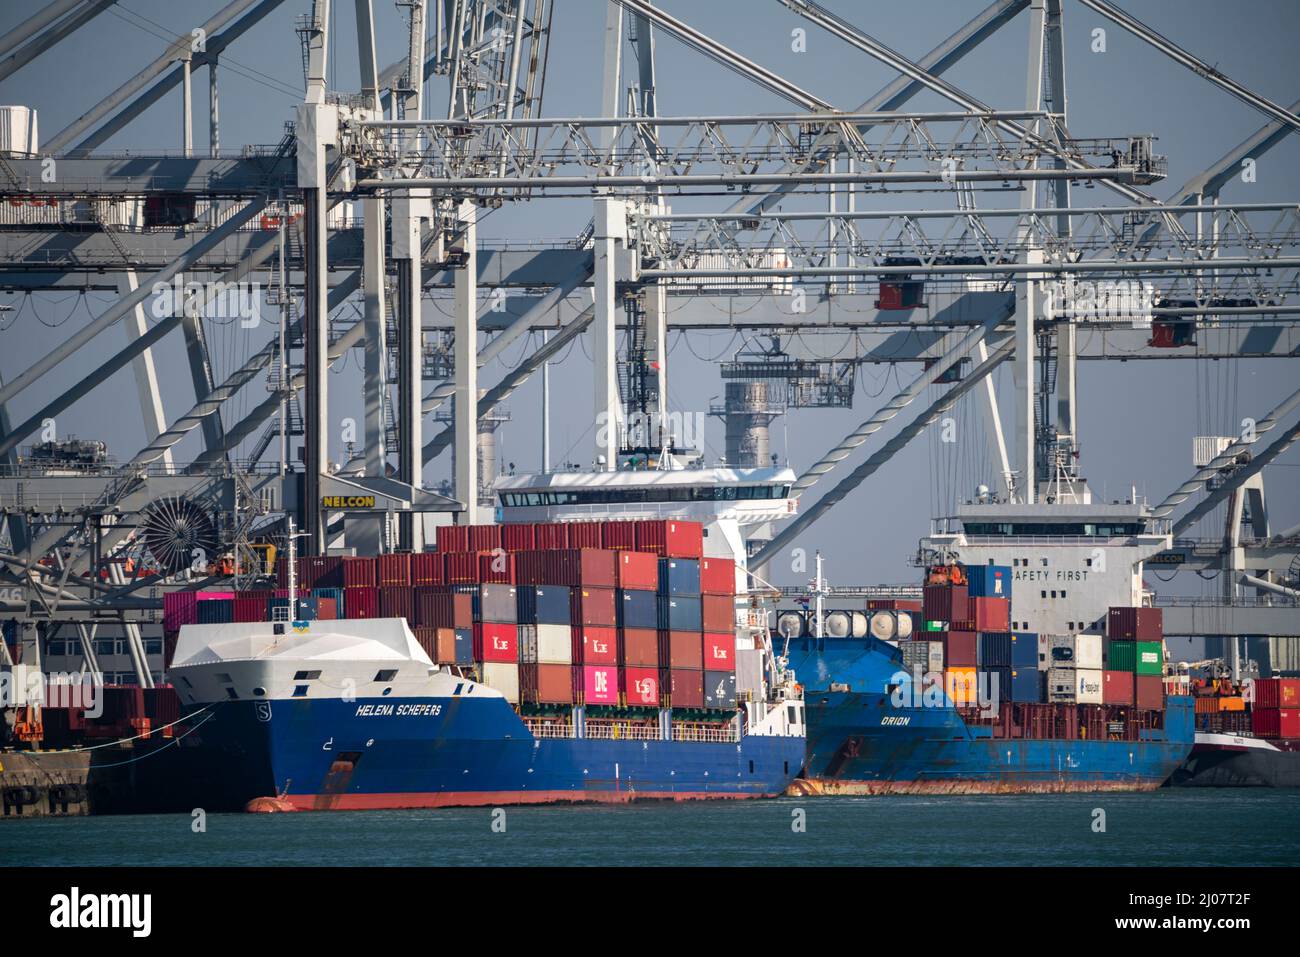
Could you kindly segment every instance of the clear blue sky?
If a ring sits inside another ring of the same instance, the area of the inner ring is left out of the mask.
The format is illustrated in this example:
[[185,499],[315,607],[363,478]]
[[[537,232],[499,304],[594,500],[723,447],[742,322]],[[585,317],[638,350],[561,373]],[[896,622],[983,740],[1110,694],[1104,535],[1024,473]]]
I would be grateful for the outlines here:
[[[1113,499],[1133,485],[1155,501],[1191,472],[1191,436],[1230,429],[1245,416],[1260,416],[1296,387],[1296,360],[1253,362],[1084,363],[1080,383],[1083,463],[1097,491]],[[1076,136],[1154,132],[1170,164],[1169,179],[1152,190],[1162,197],[1265,122],[1258,114],[1074,2],[1065,0],[1070,127]],[[127,0],[0,85],[0,102],[35,105],[47,139],[151,60],[164,45],[158,34],[187,31],[218,9],[216,2]],[[917,441],[805,536],[804,547],[823,549],[839,582],[905,581],[915,577],[904,561],[927,524],[941,486],[968,496],[975,476],[943,476],[925,438]],[[662,7],[843,109],[854,108],[892,78],[888,70],[806,23],[772,0],[665,1]],[[1300,31],[1300,5],[1290,0],[1219,3],[1207,0],[1124,0],[1124,8],[1243,84],[1286,105],[1300,94],[1294,43]],[[301,57],[292,22],[310,4],[293,0],[230,49],[220,72],[223,146],[275,142],[302,89]],[[600,0],[557,0],[544,112],[551,115],[598,115],[604,5]],[[660,36],[658,101],[662,114],[784,112],[787,104],[678,43]],[[827,5],[906,55],[920,56],[984,7],[983,2],[840,3]],[[112,300],[107,296],[41,295],[0,333],[0,374],[10,379]],[[866,368],[853,410],[801,410],[773,428],[774,447],[800,469],[862,420],[898,386],[883,368]],[[1027,16],[1023,14],[947,74],[949,79],[996,108],[1023,108]],[[124,372],[60,419],[61,432],[105,438],[118,458],[129,458],[142,443],[132,379]],[[703,360],[738,346],[731,333],[675,335],[671,367],[673,404],[684,410],[704,409],[723,390],[714,369]],[[481,229],[483,238],[573,236],[590,217],[589,203],[542,201],[492,214]],[[556,373],[554,452],[588,449],[589,363],[579,345]],[[1257,183],[1234,183],[1224,190],[1224,201],[1300,200],[1300,138],[1293,137],[1259,160]],[[172,95],[111,141],[109,148],[146,151],[179,147],[179,95]],[[503,459],[531,469],[540,462],[535,382],[510,400],[514,420],[503,432]],[[85,373],[123,338],[116,330],[11,404],[19,419]],[[1268,477],[1274,528],[1300,522],[1300,454],[1293,448]],[[336,0],[332,86],[355,89],[352,4]],[[193,403],[176,336],[159,351],[169,418]],[[334,379],[332,416],[360,415],[358,355]],[[230,330],[212,330],[217,377],[261,345]],[[377,2],[382,63],[402,56],[401,20],[394,3]],[[206,73],[195,77],[196,147],[206,145]],[[0,33],[29,15],[34,5],[10,3],[0,9]],[[1164,589],[1194,592],[1218,587],[1185,574]],[[1107,30],[1107,52],[1091,53],[1091,30],[1100,25]],[[791,51],[791,29],[807,26],[808,52]],[[722,451],[721,423],[710,419],[707,446]],[[910,105],[917,109],[948,108],[938,97],[922,96]],[[232,409],[249,409],[262,397],[247,389]],[[434,109],[446,107],[440,78],[430,92]],[[431,484],[447,473],[446,456],[427,472]],[[503,371],[497,362],[483,373],[489,383]],[[198,447],[189,439],[178,457],[191,458]],[[892,432],[888,429],[868,445],[876,449]]]

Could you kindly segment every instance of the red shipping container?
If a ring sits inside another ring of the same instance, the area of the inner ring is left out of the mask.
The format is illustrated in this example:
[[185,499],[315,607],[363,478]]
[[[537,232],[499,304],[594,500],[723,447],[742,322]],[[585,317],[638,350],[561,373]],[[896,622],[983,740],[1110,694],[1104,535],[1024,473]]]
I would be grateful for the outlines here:
[[626,521],[606,521],[601,524],[601,547],[607,549],[635,550],[636,546],[635,532],[636,526],[634,522]]
[[570,596],[571,612],[571,622],[576,625],[614,626],[617,622],[616,613],[616,590],[611,588],[582,587],[573,589]]
[[1010,630],[1010,600],[1006,598],[990,597],[976,597],[968,599],[969,613],[974,624],[974,630],[985,632],[1006,632]]
[[957,631],[952,631],[945,633],[941,633],[944,646],[944,662],[946,668],[971,668],[978,667],[978,637],[975,632]]
[[590,665],[616,665],[618,661],[618,632],[612,626],[576,626],[572,629],[574,662]]
[[618,680],[618,670],[615,666],[597,665],[585,665],[580,670],[582,677],[582,688],[584,703],[588,705],[617,704],[619,691]]
[[268,621],[268,604],[266,598],[261,598],[241,596],[234,598],[232,620],[241,623]]
[[370,557],[344,557],[342,561],[343,587],[373,587],[377,585],[375,566],[375,559]]
[[736,567],[734,559],[718,558],[703,558],[700,562],[700,589],[702,595],[717,595],[734,596],[736,592]]
[[470,628],[473,624],[473,595],[462,592],[452,592],[441,586],[427,587],[415,589],[416,619],[421,626],[452,628]]
[[436,534],[435,550],[442,553],[464,552],[469,550],[469,536],[468,527],[462,526],[449,525],[438,527]]
[[544,550],[567,549],[569,545],[568,529],[566,523],[539,523],[534,526],[534,532],[537,549]]
[[728,597],[716,595],[703,595],[701,599],[701,610],[702,630],[706,632],[728,632],[734,630],[736,609],[734,596]]
[[625,703],[630,707],[657,707],[660,702],[660,682],[658,667],[629,667],[621,670],[620,674]]
[[414,626],[412,630],[414,637],[421,648],[434,663],[438,662],[437,651],[437,628],[423,626]]
[[377,582],[380,587],[411,586],[411,553],[404,552],[381,555],[377,557]]
[[1254,709],[1300,708],[1300,679],[1267,678],[1254,680]]
[[659,663],[659,645],[658,632],[653,629],[623,629],[620,633],[622,645],[619,661],[628,666],[658,667]]
[[700,670],[703,666],[703,639],[701,633],[682,631],[660,631],[660,663],[674,669],[691,669]]
[[494,524],[467,525],[468,537],[468,551],[489,552],[502,547],[502,539],[501,526]]
[[567,664],[530,664],[521,666],[521,697],[525,702],[540,704],[572,704],[574,700],[574,690],[573,669]]
[[333,620],[337,619],[337,601],[335,598],[323,597],[316,598],[317,606],[317,620]]
[[1163,637],[1163,611],[1159,608],[1125,607],[1111,607],[1107,613],[1106,637],[1146,641],[1160,641]]
[[548,584],[574,587],[585,585],[606,588],[615,588],[617,580],[616,552],[602,549],[571,549],[521,551],[516,554],[516,573],[519,584]]
[[711,633],[706,631],[703,636],[703,652],[704,670],[712,672],[729,672],[735,670],[735,638],[734,633]]
[[701,558],[703,554],[703,532],[701,523],[675,520],[644,520],[636,522],[636,548],[640,551],[648,551],[667,558]]
[[1134,675],[1135,693],[1135,706],[1141,710],[1164,710],[1164,695],[1163,680],[1161,676],[1154,676]]
[[380,618],[379,607],[379,593],[377,588],[371,587],[352,587],[344,589],[344,607],[345,613],[349,619]]
[[473,638],[474,656],[476,661],[505,663],[513,663],[519,661],[518,634],[518,626],[513,624],[495,623],[475,623],[473,627]]
[[1124,705],[1133,706],[1135,698],[1134,673],[1126,671],[1105,670],[1103,674],[1102,689],[1102,699],[1104,704],[1111,705]]
[[923,596],[923,614],[926,621],[945,622],[962,622],[970,620],[969,602],[966,585],[944,584],[924,585]]
[[600,522],[573,522],[568,524],[568,544],[570,548],[588,548],[599,549],[603,547],[602,540],[602,528]]
[[445,555],[445,566],[444,577],[447,584],[473,584],[478,583],[479,569],[479,557],[476,553],[466,552],[452,552]]
[[1267,738],[1300,738],[1300,710],[1267,708],[1268,709],[1255,709],[1252,713],[1252,730],[1256,736]]
[[650,553],[624,550],[616,553],[618,587],[624,590],[655,591],[658,587],[658,557]]
[[163,627],[165,631],[174,632],[184,625],[197,623],[197,595],[191,591],[177,591],[164,594],[163,601]]
[[921,600],[888,598],[867,599],[866,610],[872,611],[879,610],[905,610],[917,612],[922,612],[922,604]]
[[416,617],[414,605],[414,589],[407,587],[380,587],[379,592],[379,601],[380,617],[387,618],[404,618],[409,622]]
[[439,585],[444,583],[444,576],[445,558],[444,554],[435,552],[421,552],[411,555],[411,585],[418,586]]
[[668,691],[673,708],[700,708],[704,707],[703,672],[674,668],[669,671]]
[[478,557],[479,569],[479,583],[515,584],[516,580],[516,574],[515,555],[501,550],[492,552],[480,553]]
[[502,536],[502,547],[511,552],[526,550],[532,550],[536,548],[535,527],[533,523],[511,523],[501,526]]

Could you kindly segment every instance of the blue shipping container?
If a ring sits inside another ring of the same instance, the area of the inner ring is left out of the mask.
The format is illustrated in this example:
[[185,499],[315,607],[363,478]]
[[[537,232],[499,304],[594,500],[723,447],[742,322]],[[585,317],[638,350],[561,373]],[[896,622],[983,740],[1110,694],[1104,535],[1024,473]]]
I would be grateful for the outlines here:
[[233,601],[229,599],[210,599],[197,602],[197,622],[203,624],[229,623],[233,621]]
[[689,596],[658,596],[658,628],[662,630],[702,632],[702,607],[701,598]]
[[544,624],[571,625],[570,588],[566,586],[548,585],[535,586],[531,585],[518,586],[518,621],[523,624]]
[[1011,677],[1010,700],[1017,703],[1033,703],[1042,701],[1042,682],[1043,674],[1035,667],[1011,668]]
[[968,582],[968,595],[972,597],[1011,597],[1012,576],[1010,567],[994,565],[975,565],[966,567]]
[[471,629],[455,629],[454,651],[455,663],[459,665],[468,665],[473,663],[473,638]]
[[620,590],[616,596],[617,625],[622,628],[632,628],[653,629],[659,626],[659,597],[653,592],[629,590]]
[[700,596],[700,562],[694,559],[665,558],[659,560],[659,593],[674,596]]
[[978,634],[977,643],[977,661],[979,666],[983,668],[1005,667],[1012,664],[1011,657],[1012,637],[1010,633],[986,633]]
[[1009,664],[1014,668],[1037,669],[1038,665],[1038,635],[1034,633],[1011,633],[1011,655]]
[[704,683],[705,705],[707,709],[727,710],[734,709],[736,705],[736,677],[735,672],[714,672],[710,671],[704,673],[703,679]]

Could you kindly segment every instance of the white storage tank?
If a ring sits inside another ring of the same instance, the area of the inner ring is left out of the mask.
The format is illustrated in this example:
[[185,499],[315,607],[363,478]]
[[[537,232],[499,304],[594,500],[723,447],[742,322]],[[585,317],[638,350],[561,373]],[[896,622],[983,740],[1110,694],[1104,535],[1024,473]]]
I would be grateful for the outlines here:
[[826,614],[824,620],[824,633],[825,637],[842,638],[848,637],[851,631],[851,613],[843,611],[833,611]]
[[798,612],[783,612],[778,616],[776,630],[778,634],[785,638],[798,638],[804,634],[804,617]]
[[852,637],[859,639],[867,637],[869,633],[869,622],[868,617],[864,612],[854,611],[851,613],[852,621]]
[[869,625],[871,635],[879,640],[888,641],[895,639],[898,635],[897,621],[894,612],[886,610],[872,612]]
[[20,156],[32,156],[38,152],[37,111],[27,106],[9,105],[0,107],[0,154]]

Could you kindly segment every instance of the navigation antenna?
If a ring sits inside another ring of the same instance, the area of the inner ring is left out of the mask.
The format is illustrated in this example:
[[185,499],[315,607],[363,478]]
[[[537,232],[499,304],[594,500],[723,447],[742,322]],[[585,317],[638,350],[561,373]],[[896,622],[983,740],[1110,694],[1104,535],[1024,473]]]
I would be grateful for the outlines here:
[[273,611],[272,621],[289,621],[296,620],[297,616],[296,540],[300,537],[309,537],[309,533],[296,531],[293,518],[290,516],[286,518],[287,525],[286,538],[288,553],[286,561],[287,565],[288,608],[275,607]]

